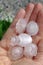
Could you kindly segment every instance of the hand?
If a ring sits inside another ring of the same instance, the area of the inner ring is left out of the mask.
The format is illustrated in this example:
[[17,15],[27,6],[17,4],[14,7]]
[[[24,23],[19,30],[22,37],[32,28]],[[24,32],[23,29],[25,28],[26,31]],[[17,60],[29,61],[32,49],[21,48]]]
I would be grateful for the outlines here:
[[[36,64],[36,65],[42,65],[43,64],[43,9],[42,9],[43,8],[43,5],[39,3],[38,4],[32,4],[32,3],[29,3],[29,5],[26,7],[25,11],[24,9],[22,9],[18,12],[17,16],[15,17],[14,22],[11,24],[11,26],[9,27],[8,31],[5,34],[1,42],[1,45],[2,47],[6,47],[6,43],[8,44],[8,42],[6,42],[6,40],[8,41],[10,39],[11,36],[14,36],[16,34],[15,25],[19,18],[25,18],[27,21],[31,21],[31,20],[37,21],[38,24],[40,29],[39,29],[39,33],[38,33],[39,34],[33,37],[33,40],[35,43],[38,43],[39,41],[38,48],[40,48],[38,49],[38,53],[34,60],[32,59],[23,58],[17,61],[16,61],[13,63],[14,65],[32,65],[32,64],[35,65]],[[3,45],[3,41],[5,41]],[[23,14],[21,15],[21,14]],[[14,34],[15,33],[15,34]],[[6,43],[5,42],[6,42]]]

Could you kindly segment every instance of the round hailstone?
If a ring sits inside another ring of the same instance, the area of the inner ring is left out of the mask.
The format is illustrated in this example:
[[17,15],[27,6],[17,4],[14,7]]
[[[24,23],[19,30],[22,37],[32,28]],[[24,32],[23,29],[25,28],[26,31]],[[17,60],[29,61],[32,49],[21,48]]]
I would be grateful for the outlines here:
[[18,37],[16,36],[12,37],[11,37],[9,45],[9,47],[13,47],[17,45],[19,41]]
[[37,55],[37,46],[35,44],[31,43],[31,44],[25,47],[24,50],[24,54],[27,58],[29,57],[33,58],[32,57]]
[[19,41],[18,45],[22,47],[26,47],[25,46],[30,44],[31,42],[32,44],[32,37],[30,35],[23,33],[18,36]]
[[24,32],[27,24],[28,23],[24,20],[26,19],[19,19],[17,23],[16,24],[16,32],[20,34],[20,33]]
[[23,48],[21,47],[15,46],[17,47],[10,48],[8,52],[8,56],[12,59],[10,60],[16,60],[20,59],[23,55]]
[[30,21],[27,25],[26,29],[27,33],[31,35],[32,36],[37,34],[39,30],[38,24],[34,21]]

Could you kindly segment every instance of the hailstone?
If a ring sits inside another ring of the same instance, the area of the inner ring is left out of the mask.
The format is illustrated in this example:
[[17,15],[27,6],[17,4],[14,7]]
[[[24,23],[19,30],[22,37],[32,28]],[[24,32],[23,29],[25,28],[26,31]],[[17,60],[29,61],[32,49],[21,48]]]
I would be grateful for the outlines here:
[[26,30],[26,32],[32,36],[33,36],[37,34],[39,30],[39,28],[38,24],[34,21],[30,21],[27,25]]
[[32,37],[29,35],[25,33],[21,33],[18,37],[19,41],[18,45],[22,47],[24,47],[30,44],[31,42],[32,44]]
[[19,19],[17,23],[16,24],[16,32],[19,33],[19,34],[24,32],[26,27],[27,23],[25,19]]
[[37,55],[37,49],[38,49],[36,45],[32,43],[30,44],[24,48],[24,55],[27,57],[31,57],[32,59],[32,57]]
[[23,48],[18,46],[11,48],[8,50],[8,56],[11,60],[15,61],[13,60],[17,60],[20,59],[23,55]]

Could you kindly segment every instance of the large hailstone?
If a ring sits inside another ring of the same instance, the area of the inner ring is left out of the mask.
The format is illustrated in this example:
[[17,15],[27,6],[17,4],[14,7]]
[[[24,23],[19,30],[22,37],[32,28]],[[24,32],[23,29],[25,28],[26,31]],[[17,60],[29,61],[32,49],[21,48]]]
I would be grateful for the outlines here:
[[17,23],[16,24],[16,32],[20,34],[20,33],[24,32],[26,27],[27,23],[25,19],[19,19]]
[[38,49],[36,45],[32,43],[30,44],[24,48],[24,54],[27,58],[29,57],[33,58],[32,57],[37,55],[37,51]]
[[8,52],[8,55],[11,60],[16,60],[20,59],[23,55],[23,48],[21,47],[15,46],[17,47],[10,48]]
[[32,36],[37,34],[39,30],[38,24],[34,21],[30,21],[27,25],[26,29],[27,33],[31,35]]
[[31,42],[32,44],[32,37],[30,35],[23,33],[18,36],[19,41],[18,45],[22,47],[24,47],[30,44]]

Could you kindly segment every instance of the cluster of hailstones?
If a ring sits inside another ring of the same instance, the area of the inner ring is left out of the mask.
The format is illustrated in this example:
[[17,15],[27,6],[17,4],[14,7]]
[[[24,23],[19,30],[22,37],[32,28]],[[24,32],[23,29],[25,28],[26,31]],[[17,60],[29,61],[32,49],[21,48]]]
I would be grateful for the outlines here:
[[[32,42],[32,37],[30,36],[33,36],[37,34],[39,30],[38,24],[34,21],[30,21],[27,25],[27,21],[26,23],[25,19],[19,19],[17,23],[16,24],[16,32],[20,34],[18,35],[17,35],[11,38],[11,43],[9,44],[11,48],[9,49],[8,54],[11,59],[14,60],[21,59],[19,58],[23,57],[23,55],[26,57],[31,57],[32,59],[32,57],[37,55],[37,51],[38,49],[35,43]],[[23,32],[27,31],[26,32],[26,33]]]

